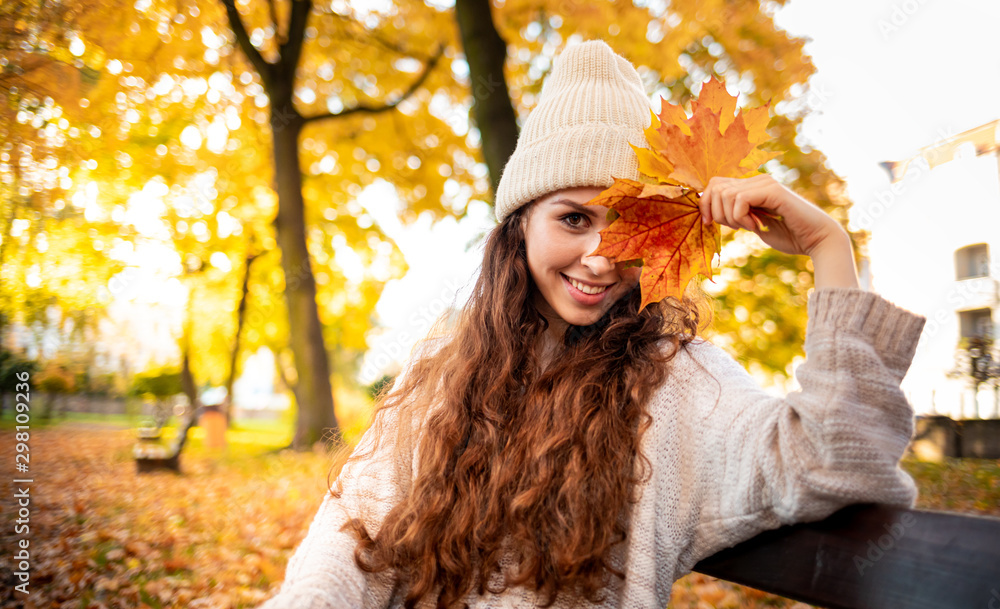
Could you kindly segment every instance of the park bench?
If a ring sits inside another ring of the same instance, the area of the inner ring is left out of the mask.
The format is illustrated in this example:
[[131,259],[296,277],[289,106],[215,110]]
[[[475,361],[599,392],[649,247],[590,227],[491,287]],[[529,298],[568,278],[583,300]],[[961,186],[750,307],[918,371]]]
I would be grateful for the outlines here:
[[883,505],[861,504],[849,506],[818,522],[796,524],[769,531],[698,562],[692,569],[697,572],[800,601],[832,609],[1000,609],[1000,518],[888,507]]
[[187,439],[188,432],[197,422],[198,409],[188,406],[181,420],[177,436],[167,445],[160,443],[162,423],[159,427],[147,427],[141,428],[137,431],[138,441],[134,447],[134,457],[136,461],[138,474],[162,470],[169,470],[180,473],[179,458]]

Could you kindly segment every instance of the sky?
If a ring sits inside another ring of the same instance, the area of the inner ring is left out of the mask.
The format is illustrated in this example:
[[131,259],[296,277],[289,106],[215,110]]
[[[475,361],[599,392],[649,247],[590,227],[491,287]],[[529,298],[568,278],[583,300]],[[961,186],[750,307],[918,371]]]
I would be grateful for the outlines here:
[[804,122],[802,135],[827,156],[830,167],[847,180],[849,193],[859,213],[890,185],[888,175],[877,163],[907,159],[919,149],[1000,117],[1000,51],[995,47],[1000,25],[1000,3],[993,0],[846,0],[834,3],[811,0],[793,0],[775,16],[776,23],[792,34],[810,39],[805,48],[818,70],[810,81],[812,113]]
[[[853,218],[890,188],[889,177],[879,162],[904,160],[923,147],[1000,117],[1000,52],[995,45],[1000,29],[1000,3],[995,0],[792,0],[775,14],[776,23],[793,35],[810,40],[805,47],[817,69],[806,94],[811,111],[803,125],[801,137],[828,157],[829,166],[848,182],[848,194],[854,203]],[[379,224],[399,245],[411,269],[404,278],[388,283],[376,310],[385,329],[369,335],[370,348],[357,380],[369,384],[383,372],[394,373],[417,339],[426,335],[434,318],[447,306],[459,306],[466,300],[483,252],[466,244],[492,225],[487,205],[472,201],[469,216],[461,221],[447,220],[431,228],[426,221],[404,229],[385,206],[365,205]],[[389,186],[375,186],[362,196],[383,202],[392,195]]]

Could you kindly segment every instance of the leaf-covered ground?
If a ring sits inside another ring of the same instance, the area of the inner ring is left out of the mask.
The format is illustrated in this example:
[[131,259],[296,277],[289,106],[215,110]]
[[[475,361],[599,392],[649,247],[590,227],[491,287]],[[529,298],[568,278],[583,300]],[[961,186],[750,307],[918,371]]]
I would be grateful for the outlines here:
[[[286,561],[303,536],[325,490],[329,459],[322,454],[265,453],[274,437],[251,431],[231,431],[227,451],[214,453],[203,448],[197,427],[182,458],[183,474],[161,473],[138,475],[132,457],[133,431],[75,423],[34,430],[30,440],[32,477],[30,527],[31,595],[13,595],[14,513],[11,500],[14,490],[8,481],[3,489],[0,576],[4,586],[0,606],[36,608],[163,607],[222,608],[253,607],[271,595],[283,578]],[[1000,515],[1000,464],[996,461],[954,461],[941,465],[906,460],[905,466],[915,477],[922,492],[919,507]],[[674,584],[673,608],[808,607],[694,573]],[[5,482],[16,478],[6,461],[2,468]],[[10,429],[4,428],[4,446],[12,446]]]

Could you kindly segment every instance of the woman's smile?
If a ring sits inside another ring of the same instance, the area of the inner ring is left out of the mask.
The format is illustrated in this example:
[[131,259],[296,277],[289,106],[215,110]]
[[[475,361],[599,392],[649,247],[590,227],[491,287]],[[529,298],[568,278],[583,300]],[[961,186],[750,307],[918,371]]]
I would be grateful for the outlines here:
[[572,297],[582,304],[587,305],[595,305],[601,302],[608,293],[610,285],[605,285],[599,286],[592,284],[585,283],[569,277],[561,273],[568,291]]

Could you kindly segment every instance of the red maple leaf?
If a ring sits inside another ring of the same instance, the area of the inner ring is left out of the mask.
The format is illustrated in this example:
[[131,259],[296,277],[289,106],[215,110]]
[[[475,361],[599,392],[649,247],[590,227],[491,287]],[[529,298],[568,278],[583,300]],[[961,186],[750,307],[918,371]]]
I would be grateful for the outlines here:
[[673,185],[645,184],[629,180],[615,178],[615,184],[586,204],[606,206],[615,210],[620,216],[601,232],[601,243],[594,253],[618,260],[642,260],[640,283],[642,295],[641,310],[650,303],[671,296],[681,295],[691,277],[697,274],[712,277],[712,256],[720,250],[720,232],[717,224],[704,225],[695,198],[691,191]]

